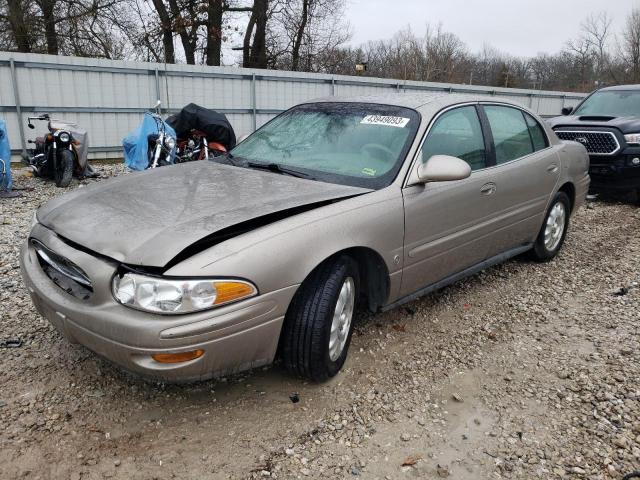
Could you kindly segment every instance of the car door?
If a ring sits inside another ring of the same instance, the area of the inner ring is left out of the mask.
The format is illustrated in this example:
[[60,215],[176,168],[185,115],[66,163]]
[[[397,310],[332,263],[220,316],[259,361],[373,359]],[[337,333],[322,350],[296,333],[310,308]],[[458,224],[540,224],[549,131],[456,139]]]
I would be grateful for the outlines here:
[[455,156],[468,162],[472,169],[471,177],[457,181],[433,182],[405,187],[403,191],[405,218],[404,264],[401,291],[404,297],[485,260],[489,247],[489,232],[486,222],[491,215],[491,203],[483,191],[489,182],[490,175],[488,171],[489,145],[485,140],[476,105],[463,105],[440,113],[435,119],[418,154],[417,161],[426,161],[434,155],[439,154]]
[[495,189],[489,196],[492,212],[492,233],[488,256],[492,257],[513,249],[526,246],[535,240],[541,226],[551,194],[559,179],[560,171],[560,163],[556,151],[551,147],[544,130],[534,118],[524,111],[514,106],[485,104],[481,106],[480,116],[487,123],[491,142],[493,146],[492,153],[495,157],[495,165],[488,170],[490,181],[495,185]]

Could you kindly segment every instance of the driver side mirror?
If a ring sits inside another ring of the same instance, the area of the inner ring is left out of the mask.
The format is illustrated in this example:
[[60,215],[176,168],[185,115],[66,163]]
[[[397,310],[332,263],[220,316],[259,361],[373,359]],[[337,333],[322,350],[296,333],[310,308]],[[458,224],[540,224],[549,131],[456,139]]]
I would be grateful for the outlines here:
[[571,114],[573,111],[573,107],[563,107],[561,111],[562,115],[566,116]]
[[460,158],[446,155],[434,155],[425,162],[419,164],[417,170],[417,183],[438,182],[447,181],[462,180],[468,178],[471,174],[471,168],[469,164]]

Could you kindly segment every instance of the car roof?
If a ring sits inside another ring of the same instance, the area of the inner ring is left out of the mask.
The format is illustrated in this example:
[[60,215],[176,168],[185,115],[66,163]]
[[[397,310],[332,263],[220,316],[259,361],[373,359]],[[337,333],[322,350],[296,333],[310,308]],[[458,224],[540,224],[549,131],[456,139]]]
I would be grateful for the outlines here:
[[618,85],[601,88],[600,91],[613,91],[636,90],[640,90],[640,84],[631,84],[627,85]]
[[476,102],[486,102],[503,103],[515,105],[522,107],[520,104],[503,99],[504,98],[485,95],[463,94],[441,92],[433,93],[415,93],[389,93],[370,95],[346,96],[334,96],[318,98],[305,103],[341,102],[354,103],[367,103],[397,106],[411,108],[421,112],[431,114],[444,108],[461,103]]

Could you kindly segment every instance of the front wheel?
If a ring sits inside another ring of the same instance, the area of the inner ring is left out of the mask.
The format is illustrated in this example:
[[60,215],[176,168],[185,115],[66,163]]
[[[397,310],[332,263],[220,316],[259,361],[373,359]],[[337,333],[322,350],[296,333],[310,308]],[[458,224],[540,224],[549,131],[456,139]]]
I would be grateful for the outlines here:
[[563,192],[558,192],[553,199],[548,210],[543,224],[531,252],[533,259],[540,262],[545,262],[550,260],[556,256],[562,247],[568,230],[571,204],[567,195]]
[[57,187],[68,187],[72,179],[74,163],[74,155],[72,151],[66,149],[59,152],[56,164],[54,168],[54,174],[55,182]]
[[293,373],[310,379],[317,382],[323,381],[337,374],[345,363],[353,329],[353,319],[358,296],[360,278],[356,263],[350,257],[342,256],[319,267],[304,281],[296,295],[286,315],[283,329],[282,348],[282,355],[285,367]]

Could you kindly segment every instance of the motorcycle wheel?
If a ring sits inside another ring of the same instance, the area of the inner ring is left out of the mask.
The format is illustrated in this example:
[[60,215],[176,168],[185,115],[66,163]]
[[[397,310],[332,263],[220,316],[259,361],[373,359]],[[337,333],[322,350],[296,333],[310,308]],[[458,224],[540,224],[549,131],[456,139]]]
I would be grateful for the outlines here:
[[72,179],[74,162],[74,154],[69,150],[62,150],[59,154],[54,170],[55,182],[57,187],[68,187]]

